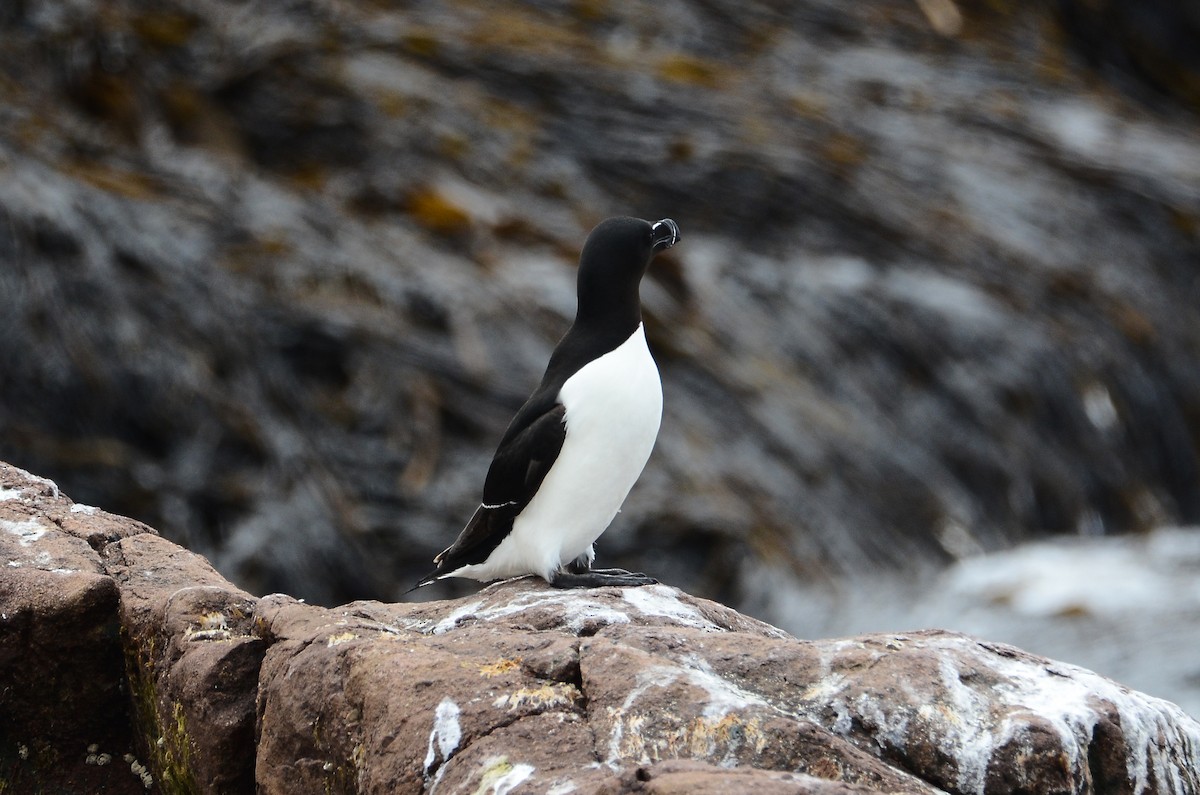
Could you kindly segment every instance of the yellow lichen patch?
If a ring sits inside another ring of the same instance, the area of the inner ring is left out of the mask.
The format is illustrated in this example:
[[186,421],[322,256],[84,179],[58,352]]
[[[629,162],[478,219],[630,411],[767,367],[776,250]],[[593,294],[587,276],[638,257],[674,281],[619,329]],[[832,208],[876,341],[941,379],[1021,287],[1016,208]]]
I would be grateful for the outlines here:
[[225,614],[219,611],[209,611],[200,615],[196,620],[196,626],[186,628],[184,635],[186,640],[194,642],[198,641],[229,640],[234,636],[229,629],[228,619]]
[[228,629],[227,619],[224,614],[218,611],[212,611],[201,615],[199,622],[199,626],[201,630],[222,629]]
[[535,114],[531,113],[523,106],[500,98],[488,97],[486,101],[481,103],[474,110],[479,120],[493,130],[511,132],[523,135],[535,135],[541,128],[541,122]]
[[944,704],[922,704],[917,711],[917,716],[922,720],[936,723],[940,722],[958,726],[963,724],[962,718],[955,710]]
[[823,702],[828,701],[845,688],[845,678],[837,673],[824,678],[818,679],[803,692],[798,699],[803,702]]
[[481,674],[486,677],[494,677],[514,670],[519,668],[521,661],[519,658],[503,658],[494,662],[483,664],[478,667]]
[[441,48],[441,43],[436,32],[428,29],[420,29],[411,31],[402,37],[401,41],[403,46],[412,54],[422,57],[431,57],[436,56]]
[[685,723],[679,716],[656,715],[652,723],[646,716],[636,715],[625,721],[617,748],[622,758],[636,759],[643,762],[683,756],[702,758],[725,758],[744,750],[760,755],[770,743],[762,728],[761,718],[755,717],[748,719],[736,714],[727,714],[719,718],[698,716]]
[[802,118],[811,119],[822,119],[827,117],[829,102],[825,96],[815,91],[810,90],[795,93],[789,97],[788,104],[793,111]]
[[729,753],[742,748],[749,748],[760,754],[767,744],[767,739],[761,728],[761,722],[757,717],[746,720],[735,714],[728,714],[716,720],[702,716],[694,719],[683,731],[678,739],[678,744],[688,749],[693,755],[704,756]]
[[130,199],[147,200],[157,198],[159,192],[156,184],[147,176],[135,172],[123,171],[101,163],[77,160],[64,166],[62,170],[68,175],[102,190]]
[[772,145],[772,142],[778,140],[781,133],[774,123],[774,119],[753,115],[748,115],[738,120],[737,136],[740,141],[752,147],[766,147]]
[[838,131],[827,139],[821,149],[823,156],[837,167],[850,168],[858,166],[868,158],[869,154],[866,144],[860,139],[850,134]]
[[1140,345],[1148,345],[1153,343],[1158,335],[1154,322],[1145,314],[1130,304],[1114,302],[1106,308],[1116,327],[1129,339],[1133,342]]
[[[616,758],[634,760],[640,763],[659,760],[661,756],[661,743],[657,742],[646,736],[645,731],[648,720],[644,715],[633,715],[622,722],[619,739],[614,749]],[[675,717],[668,714],[660,714],[657,719],[665,723],[670,721]]]
[[134,17],[132,21],[132,26],[135,32],[144,42],[162,48],[174,48],[184,45],[198,26],[197,18],[179,12],[157,11],[144,13]]
[[201,119],[208,108],[206,100],[194,86],[182,80],[174,80],[159,95],[161,105],[172,128],[177,131],[183,128],[194,125]]
[[350,641],[358,639],[358,635],[352,632],[348,631],[338,634],[332,635],[327,638],[327,648],[334,647]]
[[577,19],[593,22],[604,19],[610,12],[609,3],[605,0],[576,0],[572,4],[572,12]]
[[660,77],[671,82],[706,87],[715,87],[719,81],[721,70],[718,64],[686,54],[676,53],[666,57],[659,62],[657,71]]
[[437,141],[437,148],[440,154],[445,158],[452,160],[459,160],[466,156],[470,151],[471,141],[466,135],[455,133],[448,133],[439,137]]
[[324,189],[330,170],[322,164],[313,161],[309,161],[296,164],[287,171],[287,176],[297,188],[310,190],[315,192]]
[[408,98],[398,94],[384,93],[379,93],[374,99],[376,105],[383,114],[392,118],[400,118],[408,114],[411,109],[411,102]]
[[553,683],[534,688],[521,688],[498,698],[493,702],[493,706],[510,710],[531,709],[545,710],[560,707],[572,707],[580,695],[577,688],[569,684]]
[[821,757],[809,763],[806,773],[815,777],[833,780],[843,779],[846,774],[845,768],[840,761],[830,757]]
[[524,782],[535,770],[532,766],[525,764],[513,764],[505,754],[487,759],[483,764],[480,774],[480,782],[472,795],[485,795],[486,793],[507,792]]
[[425,187],[417,190],[408,197],[406,208],[408,212],[416,222],[433,232],[443,235],[457,235],[465,233],[470,227],[471,219],[466,210],[453,202],[433,187]]
[[[49,119],[40,115],[33,114],[19,120],[15,120],[11,127],[17,140],[26,145],[31,146],[41,141],[44,135],[53,131],[54,127]],[[6,83],[0,82],[0,95],[16,96]],[[8,162],[2,165],[8,169]]]
[[594,59],[599,55],[596,43],[590,38],[542,16],[520,11],[512,6],[496,5],[483,5],[473,28],[465,37],[466,41],[477,49],[488,49],[520,52],[526,55],[533,54],[550,55],[556,53],[573,59],[583,57]]

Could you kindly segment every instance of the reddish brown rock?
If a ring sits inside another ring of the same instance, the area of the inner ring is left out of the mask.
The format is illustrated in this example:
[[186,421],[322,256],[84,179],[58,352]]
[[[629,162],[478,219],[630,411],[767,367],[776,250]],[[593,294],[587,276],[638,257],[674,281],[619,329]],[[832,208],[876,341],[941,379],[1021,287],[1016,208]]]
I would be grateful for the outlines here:
[[257,600],[228,583],[201,557],[155,535],[142,534],[123,538],[105,547],[103,556],[108,570],[121,590],[120,616],[124,635],[128,679],[134,706],[135,727],[152,773],[169,789],[215,793],[252,791],[254,778],[255,703],[259,671],[266,643],[258,633],[254,613]]
[[620,789],[612,792],[646,793],[650,795],[726,795],[730,793],[753,793],[757,795],[860,795],[878,790],[831,781],[799,773],[761,770],[752,768],[723,768],[695,761],[674,760],[647,767],[640,767],[622,778]]
[[[933,792],[1096,792],[1100,770],[1110,791],[1190,792],[1196,776],[1200,726],[1172,705],[1124,689],[1092,673],[959,635],[935,632],[826,641],[799,641],[765,625],[665,587],[561,592],[530,580],[495,585],[466,600],[418,605],[357,604],[327,612],[274,597],[259,605],[275,642],[268,651],[260,689],[259,784],[278,793],[302,775],[306,787],[362,792],[415,791],[436,783],[457,792],[486,785],[528,791],[634,791],[649,784],[629,775],[673,759],[692,759],[720,767],[800,772],[848,791]],[[693,771],[655,786],[694,786]],[[797,792],[813,786],[808,780],[780,784]],[[292,764],[288,777],[263,773]]]
[[115,582],[106,575],[97,553],[81,538],[64,531],[53,519],[69,512],[70,504],[53,483],[0,463],[0,790],[117,793],[143,792],[143,787],[119,762],[132,748],[117,610],[120,595]]
[[820,668],[828,672],[817,686],[794,696],[795,708],[821,715],[823,721],[864,749],[898,762],[935,785],[953,792],[1200,792],[1200,726],[1175,705],[1140,694],[1082,668],[1032,655],[1006,645],[978,641],[952,632],[928,631],[898,635],[869,636],[821,643]]
[[[705,632],[686,628],[663,630],[631,626],[617,628],[612,635],[587,639],[581,647],[583,681],[591,703],[598,737],[597,755],[609,766],[617,769],[631,763],[646,765],[663,759],[692,758],[708,760],[730,767],[737,766],[805,772],[822,778],[898,792],[932,792],[926,785],[866,753],[799,712],[780,706],[758,681],[744,688],[716,674],[704,655]],[[750,650],[776,639],[748,634],[726,638]],[[643,651],[644,646],[675,649],[664,654]]]
[[0,683],[0,705],[7,719],[0,721],[0,772],[11,770],[1,781],[17,787],[61,788],[67,792],[145,792],[147,782],[184,786],[204,792],[253,791],[254,702],[264,641],[251,631],[254,600],[228,583],[203,559],[169,542],[138,522],[70,502],[53,483],[6,465],[0,465]]
[[0,697],[8,719],[0,724],[0,782],[11,791],[262,793],[689,793],[751,792],[808,795],[864,793],[1193,793],[1200,789],[1200,725],[1172,705],[1126,689],[1088,671],[964,636],[935,631],[816,641],[797,640],[770,626],[666,586],[560,591],[532,578],[493,585],[464,600],[411,604],[356,603],[333,609],[310,606],[280,594],[257,599],[231,585],[203,559],[126,520],[73,505],[48,482],[0,465]]

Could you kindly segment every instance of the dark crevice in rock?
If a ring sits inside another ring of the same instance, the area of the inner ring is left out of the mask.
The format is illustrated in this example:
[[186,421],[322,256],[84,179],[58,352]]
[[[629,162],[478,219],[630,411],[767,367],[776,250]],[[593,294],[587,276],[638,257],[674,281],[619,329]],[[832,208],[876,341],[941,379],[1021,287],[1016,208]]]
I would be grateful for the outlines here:
[[584,713],[587,714],[589,704],[582,674],[582,666],[580,656],[580,644],[576,643],[572,647],[575,653],[574,664],[567,669],[568,677],[562,681],[575,687],[580,695],[580,706]]
[[1094,726],[1087,746],[1086,759],[1092,790],[1097,795],[1130,795],[1134,789],[1124,762],[1129,751],[1121,732],[1120,717],[1111,705],[1097,705],[1102,716]]
[[571,685],[581,692],[583,691],[579,642],[575,641],[568,647],[569,657],[565,660],[555,658],[549,661],[539,660],[523,660],[522,669],[539,680]]
[[592,701],[582,673],[583,643],[578,641],[573,646],[576,656],[576,665],[574,669],[575,680],[573,683],[577,688],[580,694],[580,706],[583,715],[584,723],[587,728],[591,738],[591,747],[593,751],[594,761],[597,765],[603,765],[605,760],[600,751],[600,738],[595,725],[595,717],[592,705]]
[[580,638],[585,638],[594,637],[605,629],[607,625],[599,622],[587,622],[582,625],[575,635]]

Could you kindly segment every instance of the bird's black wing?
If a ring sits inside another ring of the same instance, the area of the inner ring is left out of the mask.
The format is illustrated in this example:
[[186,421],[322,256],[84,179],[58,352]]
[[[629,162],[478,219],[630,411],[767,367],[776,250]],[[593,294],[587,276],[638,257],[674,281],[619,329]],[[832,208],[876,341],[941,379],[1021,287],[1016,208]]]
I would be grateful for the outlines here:
[[452,546],[434,558],[438,568],[420,581],[418,587],[462,566],[483,562],[510,531],[514,520],[534,496],[559,454],[566,436],[565,406],[551,400],[545,407],[531,399],[517,415],[507,431],[492,461],[484,484],[483,501]]
[[493,506],[516,502],[522,509],[531,500],[558,456],[566,436],[565,406],[557,401],[548,401],[544,407],[531,401],[516,417],[501,442],[494,457],[485,480],[483,492],[483,504]]

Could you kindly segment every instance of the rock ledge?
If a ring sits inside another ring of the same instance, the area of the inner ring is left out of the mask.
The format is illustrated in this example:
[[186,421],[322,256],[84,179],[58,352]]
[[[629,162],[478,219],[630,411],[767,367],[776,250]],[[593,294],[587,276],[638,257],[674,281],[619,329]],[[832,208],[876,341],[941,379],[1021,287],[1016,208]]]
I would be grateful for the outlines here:
[[1089,671],[962,635],[931,631],[810,642],[667,586],[561,593],[531,579],[500,583],[464,600],[411,604],[361,602],[325,610],[279,594],[256,598],[231,585],[204,560],[134,521],[70,502],[53,483],[0,463],[0,682],[0,713],[0,789],[7,791],[281,793],[335,792],[758,793],[1193,793],[1200,790],[1200,724],[1169,703],[1124,688]]

